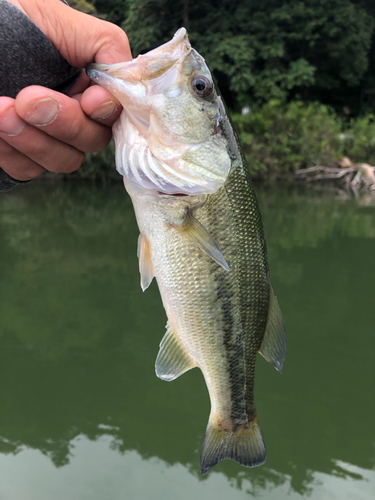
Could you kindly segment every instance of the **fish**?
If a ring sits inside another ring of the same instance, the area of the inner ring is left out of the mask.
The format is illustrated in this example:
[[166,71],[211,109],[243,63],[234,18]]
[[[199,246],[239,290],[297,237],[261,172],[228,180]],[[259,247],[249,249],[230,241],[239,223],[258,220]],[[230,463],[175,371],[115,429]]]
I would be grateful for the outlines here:
[[209,393],[211,408],[201,456],[201,473],[206,474],[223,459],[232,459],[247,467],[259,466],[266,461],[266,451],[254,399],[254,382],[256,358],[258,352],[281,373],[286,351],[286,336],[282,314],[271,284],[264,231],[255,192],[225,105],[204,59],[191,45],[185,28],[180,28],[170,41],[130,61],[111,65],[91,63],[86,70],[90,78],[113,94],[123,106],[122,114],[113,126],[117,170],[123,176],[125,187],[132,200],[139,229],[138,252],[141,287],[146,290],[155,276],[168,321],[165,334],[161,342],[155,365],[157,377],[170,382],[196,366],[202,371]]

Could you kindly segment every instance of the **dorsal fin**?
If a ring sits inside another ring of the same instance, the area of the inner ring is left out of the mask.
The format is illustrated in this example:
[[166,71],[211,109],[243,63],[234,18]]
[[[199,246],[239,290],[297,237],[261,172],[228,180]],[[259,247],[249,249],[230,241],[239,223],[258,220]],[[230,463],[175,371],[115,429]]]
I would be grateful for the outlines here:
[[287,342],[284,324],[282,314],[277,300],[271,285],[270,292],[270,296],[268,316],[266,329],[259,353],[277,369],[281,374],[286,352]]
[[157,376],[166,381],[171,381],[177,378],[184,373],[196,366],[188,354],[184,350],[176,337],[167,323],[167,330],[160,344],[160,347],[155,366]]
[[192,214],[190,210],[187,210],[184,222],[180,225],[175,226],[179,231],[192,241],[207,254],[212,258],[227,271],[231,271],[218,245],[215,240],[206,229]]
[[138,240],[138,247],[137,254],[139,261],[139,269],[141,277],[141,285],[142,291],[145,291],[151,283],[154,276],[153,266],[151,256],[149,245],[147,238],[142,234],[140,234]]

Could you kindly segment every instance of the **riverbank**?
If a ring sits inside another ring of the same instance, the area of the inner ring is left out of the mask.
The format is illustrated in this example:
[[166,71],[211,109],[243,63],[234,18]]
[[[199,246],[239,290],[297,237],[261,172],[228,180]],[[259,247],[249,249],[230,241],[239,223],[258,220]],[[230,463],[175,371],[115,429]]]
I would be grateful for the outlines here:
[[306,183],[325,183],[328,181],[335,184],[339,187],[353,190],[354,192],[367,191],[375,193],[375,167],[365,163],[361,163],[353,164],[348,157],[344,157],[341,161],[337,162],[337,166],[332,167],[328,167],[320,165],[304,169],[298,170],[295,173],[297,179]]
[[305,104],[298,101],[287,103],[274,100],[252,110],[246,115],[233,114],[232,118],[239,135],[242,144],[245,157],[251,169],[252,176],[264,179],[292,174],[297,171],[322,165],[329,168],[335,168],[344,156],[349,157],[353,164],[362,163],[375,165],[375,115],[369,114],[355,119],[344,116],[340,116],[329,107],[318,103]]

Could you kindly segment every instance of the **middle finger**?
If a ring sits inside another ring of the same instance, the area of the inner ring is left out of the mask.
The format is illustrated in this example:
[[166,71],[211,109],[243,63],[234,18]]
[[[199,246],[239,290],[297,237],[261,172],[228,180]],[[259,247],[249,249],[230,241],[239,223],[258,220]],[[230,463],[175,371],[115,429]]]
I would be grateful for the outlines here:
[[3,97],[3,105],[1,110],[2,120],[1,118],[0,138],[17,151],[21,153],[37,164],[46,169],[55,172],[62,172],[69,173],[79,168],[84,158],[83,152],[46,134],[40,130],[22,121],[18,116],[14,108],[14,100]]

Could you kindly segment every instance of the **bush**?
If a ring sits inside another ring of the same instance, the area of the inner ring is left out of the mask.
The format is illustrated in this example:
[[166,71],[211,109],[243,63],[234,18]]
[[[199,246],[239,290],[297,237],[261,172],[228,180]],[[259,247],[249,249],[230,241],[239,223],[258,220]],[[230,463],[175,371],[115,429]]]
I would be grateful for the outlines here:
[[342,144],[343,153],[350,158],[353,162],[375,164],[375,116],[371,114],[352,120],[349,127],[340,137]]
[[307,105],[297,101],[287,104],[274,99],[266,104],[255,109],[248,115],[233,114],[232,118],[239,134],[245,156],[248,162],[251,174],[258,177],[288,173],[300,169],[319,164],[327,165],[342,154],[342,142],[340,138],[342,123],[331,109],[324,105],[317,103]]
[[121,176],[117,173],[115,163],[115,148],[114,141],[113,138],[107,148],[102,151],[91,153],[87,153],[81,168],[72,174],[63,175],[66,180],[77,178],[103,183],[117,181],[121,182]]

